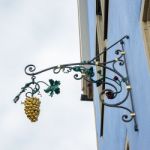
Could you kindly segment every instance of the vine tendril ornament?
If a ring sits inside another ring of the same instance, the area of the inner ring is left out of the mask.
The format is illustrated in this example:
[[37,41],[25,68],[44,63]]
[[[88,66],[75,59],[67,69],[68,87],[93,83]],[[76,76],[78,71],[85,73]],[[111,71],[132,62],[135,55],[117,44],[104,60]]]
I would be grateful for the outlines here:
[[[106,87],[100,91],[100,100],[104,106],[110,107],[113,108],[117,108],[125,110],[128,113],[122,115],[122,120],[125,122],[129,122],[134,119],[135,128],[136,132],[138,129],[136,119],[136,115],[134,109],[133,101],[132,96],[132,89],[130,84],[128,72],[127,68],[126,57],[125,58],[126,53],[124,49],[124,40],[129,38],[128,36],[124,36],[124,37],[106,49],[106,48],[99,54],[91,60],[78,63],[65,64],[56,66],[54,66],[38,71],[36,70],[36,66],[31,64],[25,67],[25,74],[31,76],[31,82],[27,83],[23,88],[22,86],[20,93],[15,97],[14,102],[16,103],[19,99],[22,93],[25,93],[26,98],[30,99],[36,99],[34,95],[39,95],[41,89],[40,84],[44,84],[46,87],[43,91],[48,94],[52,97],[56,94],[60,94],[60,81],[49,79],[49,83],[47,83],[43,81],[36,81],[36,79],[37,75],[48,71],[52,70],[54,74],[58,74],[62,72],[63,73],[68,74],[71,72],[75,72],[74,76],[73,76],[75,80],[80,80],[82,79],[97,85],[98,87],[101,86]],[[120,44],[122,48],[115,50],[116,51],[112,54],[116,57],[115,58],[106,62],[101,62],[97,61],[98,59],[112,48],[118,44]],[[131,108],[128,108],[122,105],[129,99],[131,100]],[[94,72],[94,67],[101,68],[101,69],[97,71],[97,73]],[[31,120],[37,120],[37,118],[35,117],[30,117]],[[126,74],[121,73],[121,69],[125,70]],[[98,74],[99,74],[99,78],[97,79],[94,77]],[[105,70],[105,76],[102,70]]]

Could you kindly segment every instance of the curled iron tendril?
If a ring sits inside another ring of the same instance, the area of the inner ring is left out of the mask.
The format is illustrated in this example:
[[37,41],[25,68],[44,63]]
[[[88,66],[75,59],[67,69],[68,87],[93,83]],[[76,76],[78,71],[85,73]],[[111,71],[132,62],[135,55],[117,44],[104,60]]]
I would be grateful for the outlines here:
[[26,66],[25,69],[25,73],[28,75],[32,75],[36,69],[35,65],[29,64],[31,65]]
[[27,97],[31,97],[35,94],[39,92],[40,88],[40,85],[38,83],[34,82],[30,82],[26,84],[25,85],[25,86],[21,88],[21,90],[19,94],[14,98],[14,102],[16,103],[19,99],[22,93],[26,92],[25,95]]
[[51,98],[54,94],[55,92],[55,94],[59,94],[60,93],[60,89],[59,87],[60,83],[59,81],[55,81],[51,79],[49,80],[49,84],[45,83],[47,82],[41,81],[36,82],[35,80],[36,79],[32,77],[31,80],[32,78],[32,82],[25,84],[25,86],[21,88],[21,91],[14,99],[15,104],[19,99],[22,93],[24,93],[26,90],[25,96],[28,97],[32,97],[36,94],[40,96],[42,96],[40,92],[40,83],[44,84],[44,86],[45,84],[47,88],[44,90],[46,93],[50,93]]

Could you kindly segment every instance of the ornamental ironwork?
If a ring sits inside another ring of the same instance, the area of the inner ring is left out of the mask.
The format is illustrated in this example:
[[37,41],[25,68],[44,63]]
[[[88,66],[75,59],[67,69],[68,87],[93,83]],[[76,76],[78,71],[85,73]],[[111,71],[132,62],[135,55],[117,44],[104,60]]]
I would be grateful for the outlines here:
[[[134,121],[134,127],[135,131],[138,131],[138,126],[137,124],[132,95],[132,87],[130,83],[126,59],[126,52],[124,48],[125,43],[125,39],[129,39],[129,36],[125,36],[119,40],[115,43],[109,47],[104,49],[102,52],[92,59],[88,61],[83,61],[79,63],[75,63],[65,64],[54,66],[38,71],[36,71],[36,66],[31,64],[25,67],[25,74],[31,77],[31,82],[25,84],[21,89],[18,95],[14,99],[15,104],[19,99],[22,93],[25,93],[26,99],[23,103],[25,106],[25,112],[27,116],[32,122],[36,122],[39,115],[39,111],[40,101],[36,96],[41,95],[41,84],[43,84],[47,87],[43,91],[48,94],[52,97],[56,94],[58,94],[61,92],[60,87],[61,82],[53,79],[49,79],[47,84],[45,81],[37,81],[36,78],[39,74],[49,71],[53,71],[54,74],[58,74],[61,72],[66,73],[75,72],[74,79],[78,80],[82,79],[97,85],[97,87],[104,85],[105,89],[100,91],[100,102],[105,106],[113,108],[119,108],[124,110],[128,113],[122,114],[122,121],[127,122]],[[100,57],[106,53],[106,51],[108,55],[109,50],[115,48],[113,47],[120,44],[121,49],[115,49],[115,51],[110,51],[113,52],[114,59],[105,62],[101,62],[97,61]],[[131,107],[129,108],[124,105],[128,100],[131,104]],[[94,67],[100,68],[96,72]],[[106,71],[105,76],[102,70]],[[100,76],[97,80],[97,73]],[[120,73],[123,71],[125,73]]]

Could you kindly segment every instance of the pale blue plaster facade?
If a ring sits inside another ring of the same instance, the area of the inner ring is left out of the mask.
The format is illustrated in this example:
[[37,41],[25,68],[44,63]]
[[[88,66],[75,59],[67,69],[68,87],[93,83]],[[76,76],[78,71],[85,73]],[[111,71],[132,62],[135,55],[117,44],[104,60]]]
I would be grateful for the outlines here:
[[[130,39],[126,40],[126,44],[125,46],[127,62],[132,89],[134,105],[138,124],[139,131],[137,132],[134,131],[134,126],[133,121],[129,123],[125,123],[120,119],[124,111],[116,109],[110,108],[105,108],[104,129],[104,133],[103,137],[100,137],[100,115],[99,100],[99,96],[98,91],[96,85],[94,88],[94,102],[96,118],[96,129],[98,141],[98,150],[124,150],[126,137],[127,136],[131,150],[150,150],[150,89],[150,71],[145,49],[144,44],[140,19],[141,4],[141,0],[109,0],[109,6],[108,29],[108,46],[112,44],[125,35],[129,35]],[[90,38],[91,58],[95,57],[95,44],[94,46],[95,38],[95,14],[93,13],[95,9],[95,0],[89,0],[89,28]],[[124,105],[130,106],[130,102],[128,102]]]

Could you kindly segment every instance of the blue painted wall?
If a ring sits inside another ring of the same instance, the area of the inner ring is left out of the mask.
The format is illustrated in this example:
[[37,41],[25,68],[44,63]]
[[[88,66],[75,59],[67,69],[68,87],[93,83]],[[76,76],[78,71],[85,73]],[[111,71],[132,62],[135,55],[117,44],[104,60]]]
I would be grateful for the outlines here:
[[[100,119],[99,98],[97,89],[95,86],[94,97],[94,101],[96,116],[96,124],[98,139],[99,150],[124,150],[125,140],[127,134],[131,150],[149,150],[150,148],[150,93],[150,72],[149,68],[143,40],[142,30],[140,22],[140,16],[141,0],[110,0],[109,5],[109,12],[108,35],[108,46],[112,44],[119,39],[125,35],[129,35],[130,39],[126,41],[125,49],[126,51],[127,62],[129,73],[129,75],[132,87],[133,97],[134,104],[137,117],[139,132],[134,132],[134,126],[133,121],[129,123],[125,123],[120,119],[124,111],[116,109],[109,108],[105,108],[104,136],[100,138]],[[91,48],[91,55],[95,56],[95,51]],[[128,105],[130,108],[130,102],[128,102],[124,105]]]

